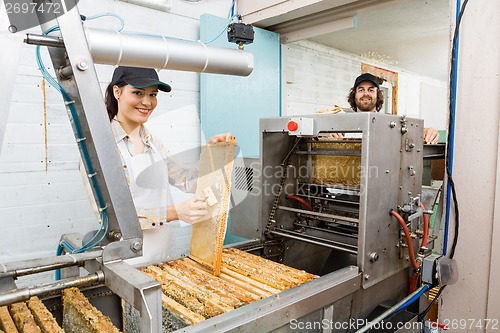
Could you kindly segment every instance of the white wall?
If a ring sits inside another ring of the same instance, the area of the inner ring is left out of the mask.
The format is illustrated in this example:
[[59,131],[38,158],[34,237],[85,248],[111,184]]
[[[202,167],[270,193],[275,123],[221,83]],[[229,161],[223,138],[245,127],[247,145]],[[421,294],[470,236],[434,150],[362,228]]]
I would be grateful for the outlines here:
[[354,82],[355,78],[361,73],[361,63],[369,64],[393,71],[398,73],[399,84],[398,95],[398,114],[414,117],[423,118],[427,127],[446,129],[446,102],[447,98],[446,83],[382,63],[378,63],[316,43],[307,41],[294,43],[282,45],[283,69],[283,115],[311,114],[318,110],[329,108],[338,105],[348,108],[347,95]]
[[[439,313],[440,322],[449,323],[452,332],[497,332],[500,324],[500,289],[498,285],[500,278],[500,140],[500,60],[500,22],[497,17],[500,12],[500,2],[485,0],[469,1],[460,28],[460,45],[459,52],[456,118],[455,148],[453,174],[459,206],[460,228],[455,257],[457,261],[459,278],[457,283],[449,286],[444,290]],[[452,206],[451,210],[449,246],[452,244],[455,226]]]
[[[8,114],[3,145],[0,151],[0,211],[2,231],[0,235],[0,263],[24,259],[50,256],[55,254],[59,238],[64,233],[78,232],[84,233],[97,227],[96,220],[91,211],[78,169],[79,156],[62,99],[56,91],[48,85],[42,90],[42,78],[36,65],[35,47],[21,43],[26,31],[13,35],[6,31],[7,23],[4,19],[1,23],[0,40],[3,49],[6,39],[15,39],[14,43],[19,49],[20,57],[15,56],[1,63],[3,73],[7,68],[16,73],[15,82],[9,82],[13,87],[12,101],[9,107],[2,109],[2,120]],[[195,3],[178,0],[172,0],[169,13],[118,1],[106,0],[86,0],[78,2],[80,13],[89,16],[105,12],[111,12],[121,15],[125,21],[124,31],[134,31],[161,34],[171,37],[192,40],[197,40],[199,36],[199,17],[203,12],[226,17],[230,9],[231,0],[214,0]],[[174,153],[189,149],[196,149],[200,142],[199,113],[199,74],[176,71],[164,70],[159,73],[162,80],[171,84],[174,90],[168,94],[160,94],[158,107],[151,119],[152,127]],[[190,228],[184,228],[176,221],[175,231],[176,247],[173,255],[185,254],[189,248]],[[120,26],[118,19],[108,17],[85,22],[85,26],[115,29]],[[103,91],[110,80],[113,66],[97,65],[96,69]],[[43,49],[43,61],[52,73],[50,60]],[[28,32],[40,33],[40,28],[35,28]],[[46,112],[44,108],[44,93],[47,100]],[[36,280],[51,278],[46,274]],[[48,119],[44,123],[44,111]]]
[[447,83],[443,83],[437,82],[433,83],[427,82],[421,82],[420,87],[420,115],[424,120],[425,127],[430,127],[440,129],[445,129],[447,126],[447,112],[444,110],[448,110],[448,87]]
[[317,110],[328,108],[336,104],[349,108],[347,101],[347,96],[356,76],[360,73],[361,63],[353,57],[331,48],[313,42],[299,42],[282,46],[283,94],[282,115],[288,116],[313,113]]

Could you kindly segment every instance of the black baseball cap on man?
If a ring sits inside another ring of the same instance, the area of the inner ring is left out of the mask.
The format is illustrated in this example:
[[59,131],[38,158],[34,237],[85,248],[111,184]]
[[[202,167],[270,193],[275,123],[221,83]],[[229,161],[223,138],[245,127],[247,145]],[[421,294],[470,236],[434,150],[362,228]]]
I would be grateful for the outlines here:
[[124,82],[136,88],[144,88],[152,86],[157,85],[159,90],[166,92],[171,92],[171,86],[159,80],[156,70],[149,68],[130,67],[124,66],[119,66],[114,71],[112,79],[111,84],[116,84],[122,82]]
[[366,73],[362,74],[355,79],[354,88],[355,89],[361,82],[365,81],[369,81],[373,83],[378,89],[379,87],[379,79],[375,76],[369,73]]

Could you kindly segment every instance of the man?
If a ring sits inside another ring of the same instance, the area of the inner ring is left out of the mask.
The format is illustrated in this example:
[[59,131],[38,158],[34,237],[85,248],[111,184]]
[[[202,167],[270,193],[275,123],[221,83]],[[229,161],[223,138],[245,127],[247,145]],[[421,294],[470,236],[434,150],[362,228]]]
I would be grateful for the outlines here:
[[[379,79],[375,76],[369,73],[364,73],[357,77],[354,84],[349,93],[348,97],[348,101],[350,105],[355,112],[378,112],[382,108],[383,102],[383,93],[379,87]],[[439,142],[439,133],[436,129],[430,128],[424,128],[424,140],[426,143],[435,144]],[[332,133],[332,137],[337,138],[341,138],[344,136],[340,133]]]
[[371,74],[366,73],[357,77],[354,84],[349,93],[348,97],[348,101],[353,110],[357,112],[378,112],[382,108],[383,102],[383,92],[379,89],[378,78]]

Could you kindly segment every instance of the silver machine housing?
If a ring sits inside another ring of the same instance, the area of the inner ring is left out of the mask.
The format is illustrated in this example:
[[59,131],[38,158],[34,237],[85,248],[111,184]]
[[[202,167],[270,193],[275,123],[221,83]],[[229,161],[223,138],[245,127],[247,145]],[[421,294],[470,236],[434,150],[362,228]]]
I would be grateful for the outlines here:
[[[413,249],[417,251],[421,232],[422,211],[419,207],[422,189],[423,147],[423,120],[369,112],[260,119],[260,159],[243,158],[239,178],[237,171],[232,191],[237,196],[246,191],[248,196],[231,210],[231,232],[243,237],[259,240],[263,245],[263,256],[278,260],[287,265],[320,275],[320,279],[307,283],[309,289],[327,285],[332,291],[346,280],[336,278],[339,272],[351,271],[351,292],[341,298],[323,299],[319,288],[313,297],[316,311],[303,318],[315,315],[321,319],[337,321],[365,319],[380,304],[393,304],[407,295],[409,258],[408,246],[400,225],[389,213],[392,209],[407,217]],[[315,156],[329,156],[333,162],[336,156],[354,156],[359,160],[359,184],[354,186],[341,184],[313,183]],[[312,210],[308,209],[299,201],[286,199],[291,195],[301,198],[312,205]],[[355,138],[340,140],[331,138],[329,133],[341,133]],[[292,132],[287,125],[291,122],[297,122],[300,127]],[[330,144],[343,144],[345,148],[331,147]],[[300,309],[301,303],[297,302],[291,307]],[[332,308],[338,311],[329,312]]]

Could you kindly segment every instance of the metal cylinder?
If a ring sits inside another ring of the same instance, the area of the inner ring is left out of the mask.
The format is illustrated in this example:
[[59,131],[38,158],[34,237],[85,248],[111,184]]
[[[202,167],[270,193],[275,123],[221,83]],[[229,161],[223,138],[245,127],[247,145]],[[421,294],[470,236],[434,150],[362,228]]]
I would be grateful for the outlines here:
[[338,245],[330,244],[322,240],[321,238],[308,235],[309,236],[303,235],[295,235],[278,231],[272,231],[270,233],[278,236],[283,237],[294,239],[305,242],[326,247],[357,255],[357,248],[352,248],[352,245],[346,244]]
[[102,64],[142,67],[149,67],[159,69],[170,69],[184,71],[212,73],[247,76],[252,72],[254,65],[254,59],[252,54],[243,50],[215,47],[210,47],[201,42],[197,42],[168,39],[166,37],[143,34],[118,32],[117,31],[88,28],[86,32],[88,42],[94,62]]
[[64,43],[61,37],[53,36],[41,35],[37,34],[27,33],[24,42],[28,44],[55,47],[64,47]]
[[0,295],[0,306],[2,306],[14,303],[28,300],[32,297],[48,294],[72,287],[80,287],[97,285],[103,283],[105,279],[103,271],[98,271],[93,274],[88,275],[88,276],[71,278],[58,281],[54,283],[44,284],[31,288],[17,289]]
[[0,268],[3,266],[4,270],[0,272],[0,277],[10,276],[15,278],[21,276],[38,273],[65,267],[76,266],[83,264],[87,260],[91,260],[102,256],[102,249],[89,252],[69,255],[69,254],[59,256],[35,259],[3,264]]

